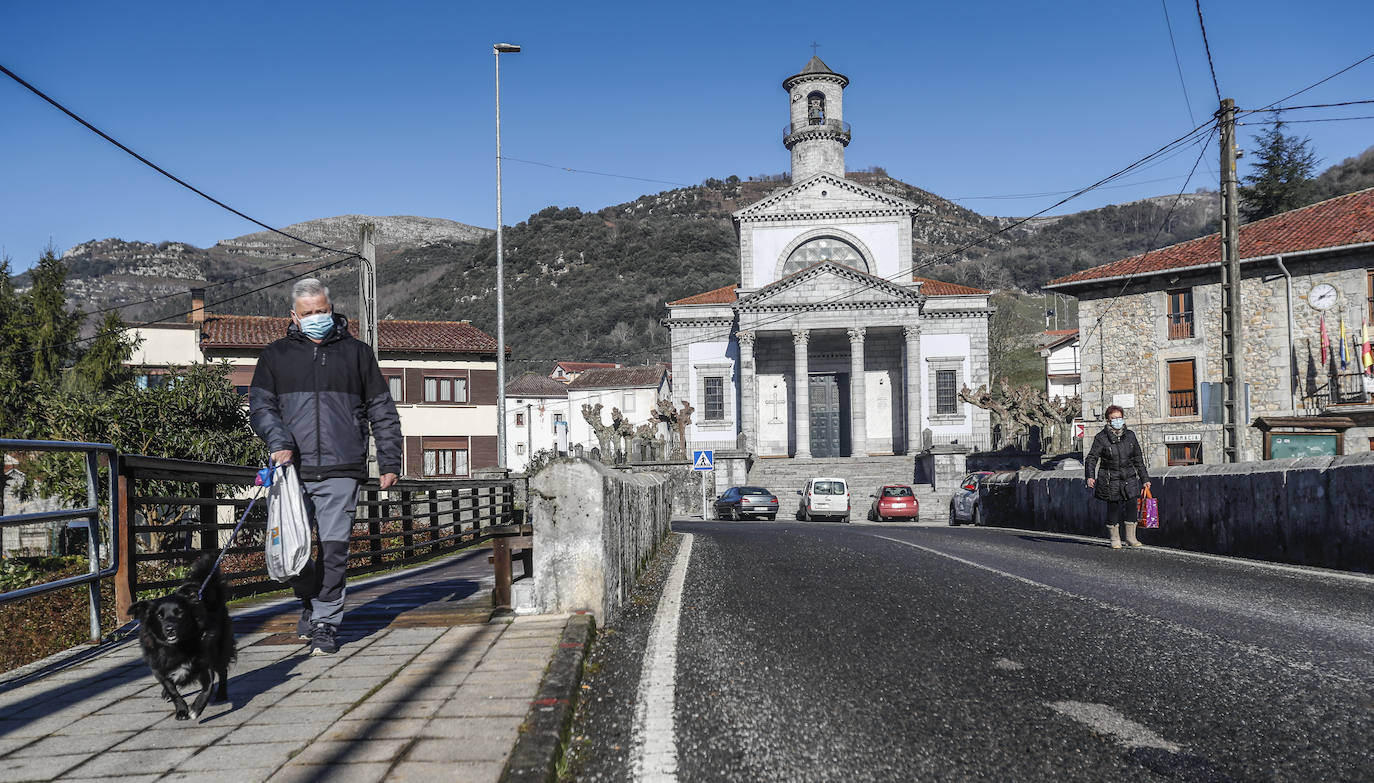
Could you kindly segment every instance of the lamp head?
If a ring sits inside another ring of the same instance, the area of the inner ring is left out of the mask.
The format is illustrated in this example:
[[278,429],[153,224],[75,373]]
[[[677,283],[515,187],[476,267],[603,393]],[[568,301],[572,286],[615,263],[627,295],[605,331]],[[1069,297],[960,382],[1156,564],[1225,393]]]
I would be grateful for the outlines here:
[[495,53],[516,53],[521,51],[521,46],[508,43],[497,43],[492,46]]

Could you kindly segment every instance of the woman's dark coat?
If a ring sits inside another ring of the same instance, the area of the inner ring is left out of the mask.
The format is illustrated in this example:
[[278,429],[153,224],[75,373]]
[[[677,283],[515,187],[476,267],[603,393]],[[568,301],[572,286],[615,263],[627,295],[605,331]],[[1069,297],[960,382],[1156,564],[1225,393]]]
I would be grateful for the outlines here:
[[1143,457],[1142,451],[1134,432],[1128,428],[1123,429],[1120,439],[1114,442],[1108,429],[1104,428],[1095,437],[1085,460],[1085,478],[1096,478],[1094,497],[1108,501],[1133,500],[1141,495],[1143,483],[1150,480]]

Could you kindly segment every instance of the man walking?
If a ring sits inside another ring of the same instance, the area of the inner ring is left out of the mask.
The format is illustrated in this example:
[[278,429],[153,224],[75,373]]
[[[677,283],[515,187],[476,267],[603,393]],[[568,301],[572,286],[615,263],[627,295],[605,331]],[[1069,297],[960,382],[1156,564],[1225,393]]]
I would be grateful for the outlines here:
[[319,561],[312,559],[291,586],[304,607],[297,628],[299,635],[310,640],[310,655],[328,655],[338,651],[337,633],[343,614],[348,546],[360,482],[367,478],[369,427],[376,440],[381,489],[394,485],[402,468],[402,436],[396,407],[371,348],[349,335],[345,317],[333,313],[328,289],[317,279],[307,278],[293,285],[291,321],[285,337],[267,345],[257,363],[250,393],[251,427],[268,445],[273,465],[294,462],[301,478],[307,511],[319,542]]

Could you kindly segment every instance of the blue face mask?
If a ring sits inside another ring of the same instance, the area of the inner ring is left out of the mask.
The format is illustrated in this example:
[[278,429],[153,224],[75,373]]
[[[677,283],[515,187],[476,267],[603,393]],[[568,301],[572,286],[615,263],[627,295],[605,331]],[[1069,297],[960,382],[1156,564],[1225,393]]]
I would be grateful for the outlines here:
[[1110,425],[1115,429],[1120,430],[1125,427],[1125,423],[1124,418],[1115,418],[1110,421]]
[[333,329],[334,325],[332,313],[317,313],[299,319],[301,331],[308,337],[312,339],[321,339],[328,335]]

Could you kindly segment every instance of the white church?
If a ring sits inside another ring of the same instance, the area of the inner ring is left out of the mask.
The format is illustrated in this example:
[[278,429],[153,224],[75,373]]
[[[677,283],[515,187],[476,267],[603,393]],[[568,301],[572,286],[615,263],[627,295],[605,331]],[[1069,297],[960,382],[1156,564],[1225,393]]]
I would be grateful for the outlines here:
[[740,283],[668,303],[675,399],[690,399],[695,409],[689,435],[691,448],[747,452],[750,458],[865,458],[878,455],[913,454],[932,443],[986,443],[990,435],[989,413],[957,399],[959,389],[989,383],[988,340],[989,292],[913,275],[913,222],[930,219],[918,205],[846,179],[844,155],[852,134],[843,112],[843,91],[850,81],[814,56],[799,73],[784,80],[791,120],[783,142],[791,154],[791,184],[732,215],[739,239]]

